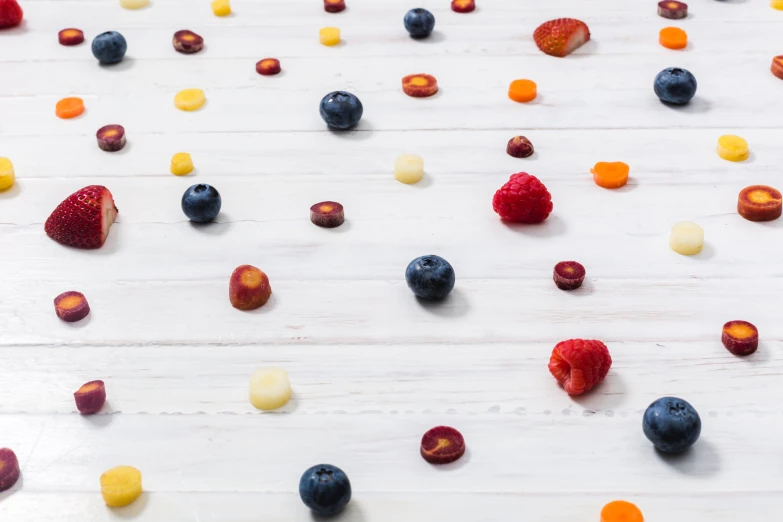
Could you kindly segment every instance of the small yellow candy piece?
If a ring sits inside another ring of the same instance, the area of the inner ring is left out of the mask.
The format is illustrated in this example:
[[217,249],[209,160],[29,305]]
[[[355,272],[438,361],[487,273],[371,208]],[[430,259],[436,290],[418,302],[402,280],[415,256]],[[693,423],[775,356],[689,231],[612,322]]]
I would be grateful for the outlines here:
[[783,10],[783,0],[772,0],[771,3],[771,7],[778,10]]
[[250,380],[249,391],[249,399],[252,405],[257,408],[266,411],[278,409],[286,404],[291,398],[292,392],[288,375],[286,371],[280,368],[269,368],[256,371],[252,376]]
[[213,12],[216,16],[227,16],[231,14],[231,9],[230,5],[229,0],[214,0],[211,5]]
[[149,0],[120,0],[120,4],[122,8],[129,9],[139,9],[145,7],[149,4]]
[[422,157],[415,155],[401,155],[396,159],[394,169],[394,175],[397,180],[406,184],[413,184],[418,182],[423,178],[424,172],[424,163]]
[[176,108],[185,111],[193,111],[197,110],[203,106],[206,100],[203,90],[199,89],[185,89],[176,94],[174,104]]
[[694,255],[702,252],[704,241],[704,230],[697,224],[693,222],[677,222],[672,229],[670,239],[670,245],[671,249],[680,254],[685,255]]
[[179,176],[187,175],[194,170],[194,165],[190,153],[177,153],[172,156],[170,170],[172,174]]
[[6,190],[13,186],[15,179],[15,175],[13,166],[10,160],[4,157],[0,157],[0,191]]
[[319,30],[320,44],[327,46],[333,46],[337,45],[340,41],[340,32],[339,28],[333,27],[325,27]]
[[718,140],[717,152],[722,159],[736,162],[743,161],[749,157],[749,149],[746,140],[738,136],[730,135],[723,135]]
[[101,492],[106,505],[112,507],[121,507],[129,505],[139,498],[142,493],[142,479],[141,472],[136,468],[129,466],[117,466],[103,473],[100,478]]

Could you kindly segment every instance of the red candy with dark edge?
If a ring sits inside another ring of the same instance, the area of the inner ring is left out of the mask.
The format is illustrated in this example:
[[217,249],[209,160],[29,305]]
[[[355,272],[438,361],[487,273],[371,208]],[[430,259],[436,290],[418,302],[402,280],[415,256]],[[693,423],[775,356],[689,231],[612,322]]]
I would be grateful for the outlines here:
[[431,429],[425,433],[421,440],[420,451],[421,456],[428,462],[432,464],[447,464],[456,461],[464,455],[466,446],[462,434],[454,428],[446,426],[439,426]]
[[100,248],[104,243],[110,228],[118,212],[111,193],[106,187],[98,185],[91,185],[79,190],[60,203],[45,222],[45,232],[51,238],[64,245],[78,248],[91,249]]
[[493,198],[493,209],[503,220],[531,224],[540,223],[548,217],[553,208],[550,194],[544,185],[536,177],[523,172],[511,175],[508,182],[496,192]]
[[451,5],[452,11],[459,13],[467,13],[471,12],[475,10],[475,0],[452,0]]
[[100,128],[97,132],[96,136],[99,148],[108,152],[115,152],[121,150],[126,144],[126,140],[124,127],[120,125],[112,124]]
[[577,262],[573,261],[564,261],[556,264],[554,268],[553,279],[558,288],[562,290],[574,290],[581,287],[586,274],[584,266]]
[[84,34],[81,30],[74,28],[67,28],[59,31],[58,36],[58,40],[61,45],[66,46],[73,46],[78,45],[84,42]]
[[20,25],[23,19],[23,10],[16,0],[0,0],[0,29],[11,28]]
[[728,351],[737,356],[745,356],[754,353],[758,347],[758,330],[753,324],[746,321],[738,320],[726,322],[722,330],[722,342]]
[[181,30],[174,33],[172,42],[174,49],[178,52],[185,54],[193,54],[203,50],[204,39],[199,35],[189,30]]
[[344,0],[324,0],[324,11],[331,13],[337,13],[346,9],[346,5]]
[[256,72],[261,75],[275,75],[281,72],[281,68],[280,61],[274,58],[264,58],[256,63]]
[[85,296],[81,293],[76,291],[68,291],[57,296],[54,300],[55,311],[58,317],[65,322],[76,322],[86,317],[90,313],[90,308]]
[[340,203],[332,201],[324,201],[311,206],[310,211],[310,218],[312,223],[320,227],[329,228],[334,228],[344,224],[344,207]]
[[14,452],[8,448],[0,448],[0,492],[5,491],[13,487],[20,477],[20,470],[18,460]]
[[79,412],[83,414],[93,414],[98,412],[104,405],[106,398],[105,384],[100,379],[83,384],[74,394],[76,406]]
[[603,342],[596,340],[588,340],[574,339],[558,343],[553,350],[548,367],[551,373],[569,395],[579,395],[590,390],[604,380],[612,364],[612,360],[608,350]]

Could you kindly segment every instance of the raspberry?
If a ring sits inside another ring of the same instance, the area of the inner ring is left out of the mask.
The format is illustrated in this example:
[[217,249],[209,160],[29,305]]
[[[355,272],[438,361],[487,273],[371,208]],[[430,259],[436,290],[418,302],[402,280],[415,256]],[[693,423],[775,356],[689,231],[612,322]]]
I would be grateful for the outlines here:
[[0,0],[0,29],[18,26],[22,22],[23,16],[23,11],[16,0]]
[[544,185],[536,177],[523,172],[511,175],[508,182],[501,187],[495,194],[493,198],[493,208],[503,220],[532,224],[544,221],[549,215],[553,208],[550,194]]
[[603,342],[596,340],[571,339],[558,343],[553,350],[548,367],[552,374],[569,395],[579,395],[590,390],[605,378],[611,366],[612,361],[608,350]]

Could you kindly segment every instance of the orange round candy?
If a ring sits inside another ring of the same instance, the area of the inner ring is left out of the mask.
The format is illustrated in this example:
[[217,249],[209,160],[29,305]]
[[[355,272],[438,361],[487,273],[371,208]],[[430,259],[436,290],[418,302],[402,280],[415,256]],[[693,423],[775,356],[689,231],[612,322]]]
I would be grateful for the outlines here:
[[663,46],[670,49],[676,50],[685,48],[687,45],[687,33],[683,30],[677,27],[664,27],[659,34],[659,43]]
[[428,97],[438,93],[438,86],[436,78],[427,74],[414,74],[406,76],[402,79],[402,88],[404,93],[412,97]]
[[598,162],[591,170],[594,178],[594,182],[601,187],[611,189],[619,188],[625,185],[628,179],[630,169],[628,165],[622,162]]
[[609,503],[604,506],[601,512],[601,522],[644,522],[644,517],[638,507],[632,503],[626,501],[618,500]]
[[522,103],[528,102],[534,100],[537,95],[537,87],[534,81],[525,79],[513,80],[509,87],[508,95],[511,100]]
[[76,117],[80,115],[84,112],[85,108],[83,100],[77,97],[67,97],[58,101],[56,105],[56,116],[63,119],[68,119]]

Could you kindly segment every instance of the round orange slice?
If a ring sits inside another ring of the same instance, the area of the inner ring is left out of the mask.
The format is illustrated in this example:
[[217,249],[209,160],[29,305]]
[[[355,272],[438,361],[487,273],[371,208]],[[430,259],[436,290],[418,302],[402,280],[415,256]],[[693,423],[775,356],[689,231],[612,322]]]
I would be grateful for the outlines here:
[[438,93],[438,84],[436,78],[427,74],[413,74],[404,77],[402,80],[402,89],[405,94],[412,97],[428,97]]
[[535,82],[525,79],[513,80],[509,87],[508,95],[511,100],[521,103],[529,102],[535,99],[537,95],[537,86]]
[[601,187],[611,189],[619,188],[623,186],[627,183],[630,168],[626,163],[620,162],[598,162],[591,170],[596,184]]
[[642,513],[636,505],[626,501],[618,500],[606,504],[601,511],[601,522],[645,522]]
[[68,119],[76,117],[80,115],[84,112],[85,108],[83,100],[77,97],[67,97],[58,101],[56,105],[56,111],[55,109],[56,116],[62,119]]

